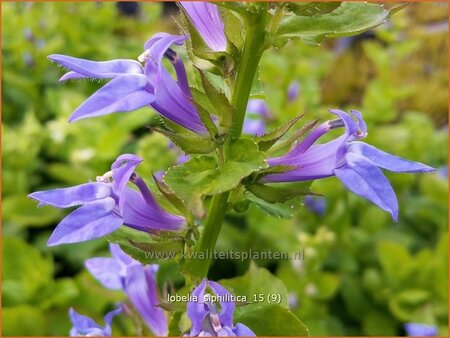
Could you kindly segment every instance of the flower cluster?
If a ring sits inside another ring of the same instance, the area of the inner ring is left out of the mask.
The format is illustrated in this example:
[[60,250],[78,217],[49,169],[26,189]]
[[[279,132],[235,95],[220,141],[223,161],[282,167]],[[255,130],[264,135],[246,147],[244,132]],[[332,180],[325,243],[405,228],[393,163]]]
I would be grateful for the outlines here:
[[[180,7],[203,41],[206,50],[201,53],[218,55],[217,63],[204,59],[200,66],[196,65],[205,91],[190,87],[184,63],[173,48],[184,45],[189,36],[158,33],[145,42],[142,53],[135,59],[118,59],[106,61],[92,61],[59,54],[50,54],[49,59],[68,70],[59,81],[85,78],[110,80],[83,102],[69,117],[69,122],[120,112],[129,112],[148,106],[160,114],[165,133],[182,138],[191,150],[178,159],[178,168],[193,167],[194,174],[181,171],[178,176],[194,178],[184,190],[196,190],[196,183],[210,180],[214,186],[198,190],[203,193],[199,200],[213,190],[220,198],[210,202],[210,215],[218,218],[204,224],[202,235],[210,231],[208,236],[200,237],[196,226],[201,217],[189,209],[188,201],[180,199],[168,184],[155,180],[163,195],[183,216],[170,212],[161,206],[137,170],[143,159],[133,154],[121,154],[111,166],[111,170],[90,182],[70,187],[31,193],[29,197],[38,201],[40,206],[49,205],[58,208],[76,208],[59,223],[48,240],[48,246],[87,241],[105,236],[125,226],[141,233],[166,235],[165,240],[182,236],[183,250],[190,249],[195,245],[214,245],[220,229],[220,219],[231,204],[228,199],[230,188],[246,189],[248,178],[257,177],[252,183],[262,185],[283,182],[308,181],[335,176],[352,192],[365,198],[390,214],[395,221],[398,217],[398,202],[393,189],[381,170],[414,173],[435,170],[425,164],[409,161],[382,151],[361,141],[367,134],[367,126],[360,112],[353,111],[330,110],[337,118],[323,123],[301,140],[292,140],[293,145],[288,152],[280,156],[267,158],[265,145],[277,143],[292,125],[271,140],[266,125],[274,116],[263,99],[248,99],[253,80],[233,78],[242,65],[251,70],[247,72],[254,77],[263,48],[257,45],[259,56],[253,66],[248,55],[235,46],[226,33],[221,14],[215,4],[200,2],[181,2]],[[111,335],[112,317],[124,312],[130,315],[137,313],[155,336],[169,335],[169,319],[163,305],[157,282],[158,265],[145,265],[123,251],[130,252],[117,244],[110,244],[111,257],[99,257],[87,259],[85,266],[95,279],[108,289],[121,290],[127,297],[127,302],[105,315],[103,327],[72,309],[68,312],[73,325],[70,334],[88,336]],[[236,304],[230,297],[229,291],[216,282],[207,280],[205,274],[185,279],[196,286],[190,294],[196,299],[186,303],[186,314],[191,324],[190,329],[182,330],[186,336],[256,336],[252,329],[241,323],[235,323],[233,319]],[[260,25],[258,38],[262,45],[265,40],[265,18],[269,7],[235,7],[249,15],[264,11],[256,21],[247,20],[247,24]],[[231,88],[233,99],[211,84],[204,74],[210,70],[211,76],[224,76],[224,83]],[[325,199],[308,196],[304,200],[307,208],[320,215],[325,214]],[[300,90],[300,83],[294,80],[287,91],[287,101],[294,104]],[[317,142],[331,130],[345,128],[343,135],[325,143]],[[239,145],[250,154],[231,155],[242,131],[247,139]],[[412,324],[408,324],[407,330],[422,333]],[[216,187],[216,180],[223,179],[225,183]],[[197,239],[195,244],[184,232]],[[226,167],[230,157],[235,163]],[[171,147],[178,143],[172,138]],[[246,194],[237,193],[232,199]],[[266,142],[262,148],[257,141]],[[263,175],[252,175],[264,170]]]

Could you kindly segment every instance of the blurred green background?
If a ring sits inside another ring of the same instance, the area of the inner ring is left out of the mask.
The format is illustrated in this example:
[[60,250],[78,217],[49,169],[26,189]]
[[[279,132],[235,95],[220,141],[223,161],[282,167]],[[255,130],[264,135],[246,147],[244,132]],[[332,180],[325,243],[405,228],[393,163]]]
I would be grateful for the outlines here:
[[[319,47],[310,47],[296,40],[282,49],[269,51],[263,57],[260,75],[274,119],[270,123],[273,127],[302,112],[309,113],[305,119],[328,118],[327,108],[360,109],[369,125],[368,142],[388,152],[440,168],[436,173],[419,175],[387,174],[398,195],[400,207],[399,223],[393,223],[388,214],[350,193],[334,178],[314,182],[311,190],[326,196],[326,209],[322,216],[303,207],[293,219],[272,218],[253,207],[245,214],[229,214],[220,237],[217,250],[257,250],[304,251],[305,259],[300,261],[257,261],[283,281],[288,290],[291,310],[303,320],[313,335],[404,335],[403,323],[411,321],[438,325],[440,335],[447,335],[448,263],[447,219],[448,191],[447,170],[448,114],[447,3],[416,3],[395,14],[389,23],[359,37],[328,41]],[[25,196],[33,191],[84,183],[105,172],[119,153],[133,152],[145,158],[141,171],[146,177],[175,163],[177,154],[167,151],[167,139],[149,132],[146,126],[153,113],[148,109],[67,124],[71,112],[99,86],[99,82],[79,81],[62,84],[57,82],[63,71],[48,61],[47,54],[58,53],[96,60],[138,57],[147,38],[158,31],[179,32],[175,22],[176,9],[168,10],[158,3],[141,3],[137,16],[119,14],[115,3],[2,3],[2,312],[2,335],[66,335],[70,326],[66,310],[71,306],[101,322],[102,314],[123,298],[123,294],[104,290],[83,268],[83,261],[89,257],[108,254],[106,240],[50,248],[46,248],[46,240],[65,212],[48,207],[39,208]],[[244,274],[250,262],[215,261],[209,276],[215,280]],[[293,80],[300,83],[300,94],[294,102],[288,102],[286,91]],[[165,266],[161,280],[180,281],[172,266]],[[133,334],[126,320],[118,320],[115,329],[118,334]]]

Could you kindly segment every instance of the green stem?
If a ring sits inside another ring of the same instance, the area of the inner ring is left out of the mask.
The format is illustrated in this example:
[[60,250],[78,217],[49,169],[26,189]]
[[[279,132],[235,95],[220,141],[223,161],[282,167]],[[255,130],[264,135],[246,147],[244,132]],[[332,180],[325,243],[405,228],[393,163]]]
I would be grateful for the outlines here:
[[256,73],[264,48],[265,28],[268,3],[263,3],[259,15],[250,16],[248,19],[248,25],[245,42],[237,74],[236,82],[231,103],[235,109],[233,118],[233,122],[230,133],[231,141],[237,140],[241,136],[248,100]]
[[[236,82],[232,97],[231,102],[235,109],[233,118],[233,122],[230,133],[230,142],[236,141],[240,137],[245,116],[247,105],[253,82],[261,56],[264,50],[265,26],[268,7],[268,3],[262,3],[258,13],[248,17],[246,37],[237,73]],[[217,241],[228,205],[229,192],[225,192],[213,197],[209,209],[208,216],[199,240],[193,250],[197,257],[192,257],[192,259],[187,265],[187,269],[194,281],[207,276],[212,254]]]

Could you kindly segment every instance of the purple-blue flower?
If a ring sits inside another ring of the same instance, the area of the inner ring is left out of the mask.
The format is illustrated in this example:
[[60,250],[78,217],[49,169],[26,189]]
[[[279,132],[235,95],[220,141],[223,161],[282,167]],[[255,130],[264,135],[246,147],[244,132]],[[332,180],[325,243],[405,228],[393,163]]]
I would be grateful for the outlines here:
[[139,313],[151,331],[158,336],[166,336],[168,332],[167,318],[163,309],[157,306],[160,303],[158,293],[155,276],[158,269],[158,265],[143,265],[123,252],[117,244],[110,244],[110,250],[113,258],[96,257],[86,260],[85,265],[89,272],[106,288],[116,290],[123,290],[127,295],[130,301]]
[[304,204],[306,208],[320,216],[323,216],[325,212],[327,203],[324,197],[320,196],[308,195],[304,197]]
[[418,323],[405,323],[404,327],[408,336],[418,336],[422,337],[431,336],[437,336],[438,334],[438,330],[436,326]]
[[262,99],[250,99],[248,102],[243,128],[243,133],[250,135],[263,135],[266,131],[266,121],[273,117],[270,112],[266,102]]
[[[360,113],[356,111],[351,112],[356,121],[348,114],[339,110],[330,110],[330,112],[338,116],[338,120],[326,121],[309,134],[303,141],[295,145],[293,149],[283,156],[269,159],[269,166],[284,165],[292,166],[296,168],[283,173],[266,176],[263,180],[267,182],[281,182],[304,181],[336,176],[349,190],[367,199],[382,209],[390,213],[395,221],[398,217],[398,203],[394,190],[380,169],[381,168],[396,172],[405,172],[412,173],[433,171],[433,168],[422,163],[414,162],[389,154],[363,142],[356,141],[367,136],[367,127]],[[318,139],[332,129],[345,126],[346,133],[333,140],[323,144],[314,144]]]
[[[111,167],[111,171],[102,176],[97,178],[97,182],[92,182],[71,187],[31,193],[29,197],[39,201],[39,206],[50,205],[59,208],[67,208],[82,205],[60,221],[48,241],[48,246],[70,243],[82,242],[104,236],[118,229],[122,224],[141,231],[150,232],[154,230],[178,230],[186,223],[183,217],[171,214],[161,208],[156,201],[145,183],[135,172],[135,168],[142,162],[142,158],[129,154],[125,154],[118,157]],[[129,181],[138,187],[137,191],[126,186]]]
[[191,322],[191,327],[189,336],[255,336],[254,332],[244,324],[240,323],[233,325],[233,316],[235,304],[230,293],[223,287],[219,284],[205,279],[195,288],[190,297],[195,300],[188,303],[186,312]]
[[104,318],[105,326],[106,327],[102,327],[89,317],[82,315],[78,313],[72,308],[69,309],[69,316],[72,323],[72,327],[70,331],[70,336],[111,336],[111,324],[113,317],[121,313],[123,309],[121,305],[120,307],[106,314]]
[[288,101],[291,102],[296,100],[300,92],[300,84],[298,81],[294,81],[289,85],[288,90]]
[[[183,62],[170,47],[174,45],[182,45],[187,36],[172,35],[165,33],[159,33],[152,36],[144,45],[144,51],[138,58],[139,62],[135,60],[121,59],[100,62],[87,60],[56,54],[47,57],[70,71],[61,77],[60,81],[83,78],[113,79],[93,94],[75,110],[69,118],[70,122],[86,118],[104,115],[116,112],[128,112],[149,105],[165,117],[180,125],[197,133],[201,133],[206,131],[193,103],[186,72]],[[164,56],[173,64],[177,77],[176,81],[162,64]]]
[[180,3],[188,15],[192,23],[210,49],[217,52],[221,52],[226,51],[227,46],[227,42],[224,30],[224,25],[217,6],[211,3],[197,1],[195,2],[180,2]]

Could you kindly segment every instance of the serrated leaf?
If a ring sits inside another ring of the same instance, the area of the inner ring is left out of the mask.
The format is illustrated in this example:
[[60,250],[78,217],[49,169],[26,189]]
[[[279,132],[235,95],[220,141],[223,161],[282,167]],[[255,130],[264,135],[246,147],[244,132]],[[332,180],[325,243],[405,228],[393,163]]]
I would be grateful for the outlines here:
[[240,308],[235,314],[234,318],[236,322],[242,323],[246,325],[258,336],[310,336],[307,327],[292,312],[287,309],[275,304],[265,305],[256,304]]
[[260,150],[265,151],[267,150],[274,144],[282,137],[283,137],[290,128],[306,114],[301,114],[280,127],[269,133],[264,135],[255,137],[254,140],[258,145]]
[[160,242],[153,241],[148,233],[146,233],[125,227],[121,227],[116,231],[106,236],[106,239],[110,242],[118,244],[124,252],[140,262],[144,264],[152,264],[157,263],[163,260],[175,260],[179,254],[183,251],[184,244],[181,238],[162,241]]
[[233,189],[240,183],[242,179],[259,170],[267,167],[264,153],[258,150],[258,146],[252,141],[248,139],[241,139],[232,146],[227,160],[222,167],[219,167],[214,157],[206,155],[196,157],[178,166],[169,169],[163,178],[164,182],[173,190],[190,209],[196,215],[201,215],[203,211],[201,199],[206,195],[215,195]]
[[284,18],[281,22],[272,40],[273,44],[278,47],[282,46],[292,38],[302,38],[306,43],[317,44],[326,37],[334,37],[355,35],[361,33],[377,26],[383,23],[388,19],[390,12],[381,5],[371,3],[359,2],[343,2],[341,5],[331,12],[323,14],[317,14],[312,16],[290,15]]

